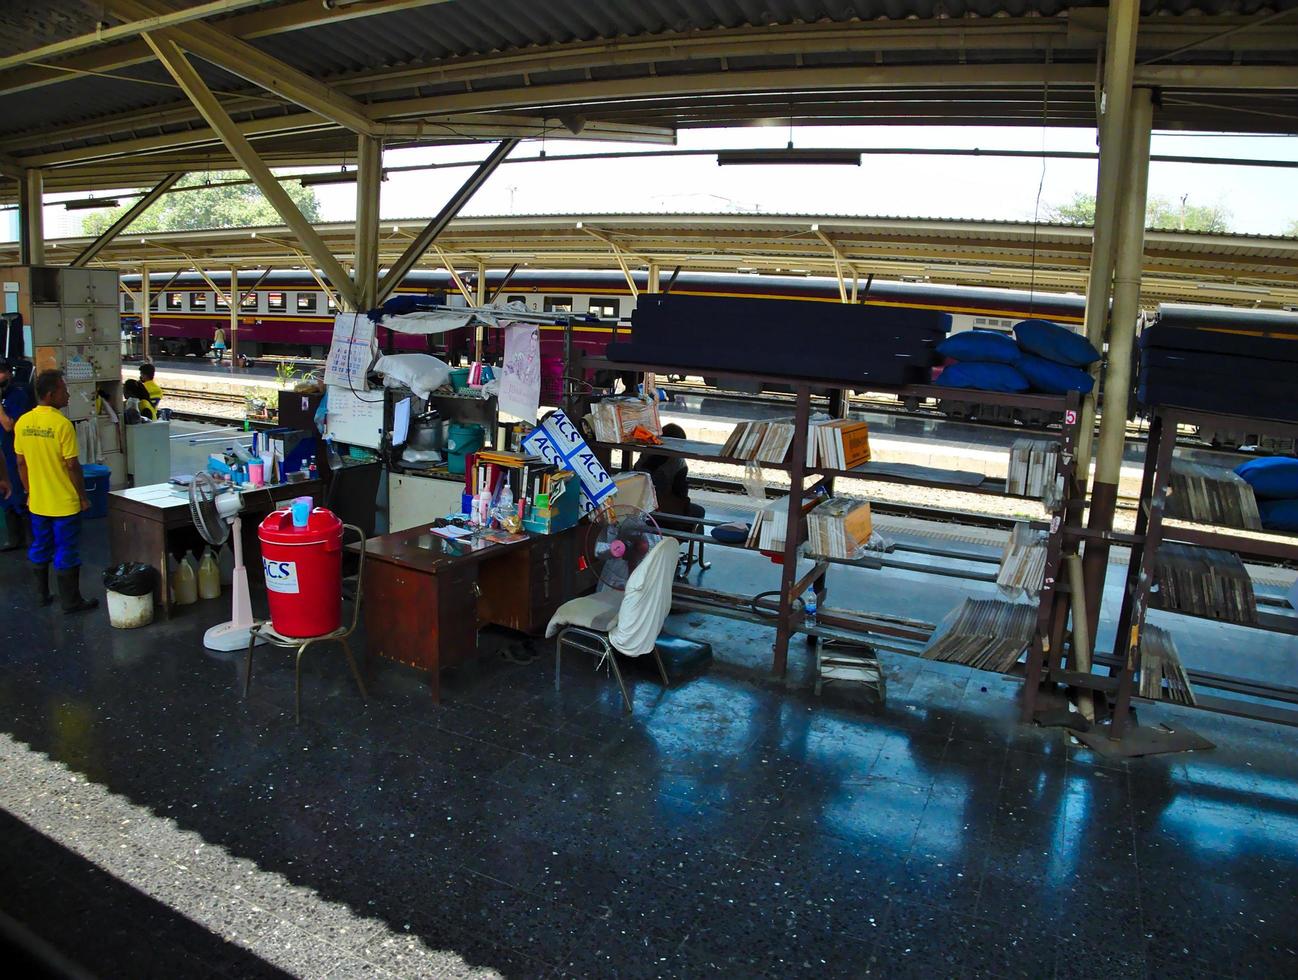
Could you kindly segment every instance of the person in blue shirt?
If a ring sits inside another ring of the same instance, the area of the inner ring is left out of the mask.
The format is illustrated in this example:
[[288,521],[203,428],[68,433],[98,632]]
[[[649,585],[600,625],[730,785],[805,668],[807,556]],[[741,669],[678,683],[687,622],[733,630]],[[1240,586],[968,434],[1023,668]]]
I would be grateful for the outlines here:
[[1,550],[10,551],[26,547],[30,542],[30,532],[26,494],[18,474],[18,465],[14,448],[14,429],[18,421],[32,406],[29,389],[14,377],[14,365],[8,360],[0,358],[0,446],[10,479],[8,495],[0,494],[0,503],[7,532],[7,545]]

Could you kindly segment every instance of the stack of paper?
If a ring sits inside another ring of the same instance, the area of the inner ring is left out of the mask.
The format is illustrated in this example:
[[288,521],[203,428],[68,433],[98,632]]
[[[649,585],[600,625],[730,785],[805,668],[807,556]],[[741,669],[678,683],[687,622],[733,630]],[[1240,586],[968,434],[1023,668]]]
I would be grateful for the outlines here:
[[1042,499],[1055,486],[1059,452],[1059,443],[1048,440],[1025,439],[1015,440],[1011,448],[1006,490],[1008,494]]
[[1262,525],[1253,488],[1239,476],[1230,470],[1177,460],[1173,462],[1171,484],[1167,501],[1167,515],[1184,520],[1261,531]]
[[1239,556],[1233,552],[1165,542],[1158,549],[1155,567],[1155,582],[1158,588],[1158,605],[1165,609],[1226,621],[1253,625],[1257,624],[1257,610],[1252,582]]
[[1139,693],[1141,697],[1153,700],[1162,699],[1193,706],[1197,701],[1186,674],[1181,664],[1172,638],[1165,630],[1147,625],[1142,633]]
[[1047,555],[1047,534],[1043,531],[1035,531],[1025,522],[1016,522],[1003,551],[996,584],[1003,592],[1014,596],[1025,594],[1035,596],[1042,588]]
[[775,464],[785,464],[793,441],[794,427],[792,419],[741,422],[735,427],[721,450],[721,457]]
[[872,520],[869,502],[847,498],[836,498],[819,505],[807,515],[808,531],[807,550],[809,554],[822,557],[841,559],[852,559],[860,556],[872,534]]
[[971,667],[1005,673],[1012,669],[1031,642],[1037,616],[1036,605],[990,600],[966,599],[962,605],[944,621],[943,628],[921,655],[927,659],[964,664]]
[[631,435],[637,426],[660,436],[662,430],[656,401],[639,398],[607,398],[592,404],[589,419],[597,440],[601,442],[620,443],[631,441]]
[[769,501],[754,514],[745,547],[766,551],[783,552],[786,541],[787,515],[788,499]]
[[812,422],[809,432],[807,451],[807,466],[835,469],[852,469],[871,460],[868,424],[863,421],[847,419]]

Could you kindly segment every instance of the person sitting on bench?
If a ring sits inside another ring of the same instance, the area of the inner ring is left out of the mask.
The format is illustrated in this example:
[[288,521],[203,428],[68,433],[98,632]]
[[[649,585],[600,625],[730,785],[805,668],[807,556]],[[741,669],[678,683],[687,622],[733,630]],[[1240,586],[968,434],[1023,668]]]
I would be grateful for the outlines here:
[[[658,513],[666,515],[680,515],[680,520],[664,517],[659,519],[660,526],[667,531],[675,530],[701,535],[703,527],[697,520],[706,516],[705,508],[690,500],[687,461],[683,458],[645,452],[637,462],[634,469],[650,474],[658,501]],[[682,556],[681,575],[687,574],[696,562],[705,570],[708,566],[703,557],[702,542],[697,542],[697,560],[695,556],[695,541],[691,540],[686,554]],[[669,438],[684,439],[687,435],[678,424],[670,423],[662,427],[662,436]]]

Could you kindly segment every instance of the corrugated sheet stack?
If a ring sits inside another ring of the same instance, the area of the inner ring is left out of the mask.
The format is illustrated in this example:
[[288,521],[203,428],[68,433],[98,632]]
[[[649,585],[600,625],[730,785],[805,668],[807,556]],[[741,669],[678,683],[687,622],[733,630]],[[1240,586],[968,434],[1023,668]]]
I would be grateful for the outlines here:
[[1158,548],[1155,571],[1155,581],[1158,587],[1158,607],[1213,619],[1251,625],[1257,624],[1257,609],[1252,582],[1239,556],[1231,552],[1169,542],[1165,542]]

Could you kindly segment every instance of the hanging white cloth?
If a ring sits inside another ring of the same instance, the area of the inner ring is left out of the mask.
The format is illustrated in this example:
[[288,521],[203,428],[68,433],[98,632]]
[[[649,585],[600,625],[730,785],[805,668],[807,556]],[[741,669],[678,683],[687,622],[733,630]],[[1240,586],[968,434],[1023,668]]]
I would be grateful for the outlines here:
[[671,607],[672,595],[672,584],[680,551],[680,543],[672,538],[664,538],[635,569],[628,582],[618,613],[616,622],[608,634],[610,644],[621,653],[631,656],[640,656],[651,653]]

